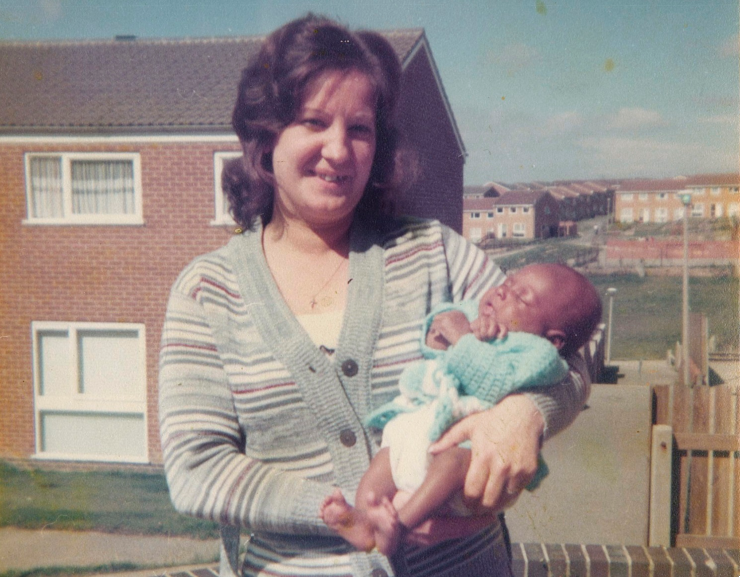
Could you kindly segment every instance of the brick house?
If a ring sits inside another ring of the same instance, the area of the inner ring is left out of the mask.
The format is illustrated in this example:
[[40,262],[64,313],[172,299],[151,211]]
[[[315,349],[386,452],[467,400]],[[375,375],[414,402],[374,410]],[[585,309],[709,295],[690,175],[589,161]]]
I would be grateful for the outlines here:
[[463,235],[473,242],[479,242],[485,238],[514,238],[527,239],[546,238],[558,235],[559,213],[558,201],[546,191],[512,190],[498,197],[476,198],[464,198]]
[[[0,196],[3,200],[0,271],[3,288],[0,309],[4,324],[0,348],[0,457],[143,463],[161,463],[157,417],[157,368],[160,334],[168,292],[179,271],[195,256],[226,243],[233,229],[219,184],[223,160],[238,155],[239,145],[229,125],[241,69],[259,46],[260,37],[208,39],[87,41],[43,43],[0,42]],[[423,30],[384,32],[404,64],[400,115],[410,143],[419,153],[423,176],[401,202],[407,211],[423,216],[434,216],[460,230],[462,217],[462,188],[465,151]]]
[[636,180],[622,182],[616,193],[615,206],[615,221],[625,223],[637,222],[650,223],[663,223],[683,219],[684,207],[680,197],[684,193],[691,193],[690,217],[702,218],[740,217],[740,174],[715,174],[685,177],[677,177],[672,179]]

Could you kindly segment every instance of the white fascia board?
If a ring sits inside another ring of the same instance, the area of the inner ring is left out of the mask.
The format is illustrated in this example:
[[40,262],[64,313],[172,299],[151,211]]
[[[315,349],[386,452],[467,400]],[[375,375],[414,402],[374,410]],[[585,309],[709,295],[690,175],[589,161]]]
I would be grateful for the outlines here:
[[224,143],[239,143],[238,139],[235,134],[146,134],[136,135],[132,134],[106,135],[77,135],[73,134],[63,135],[56,134],[52,135],[0,135],[0,144],[39,144],[46,143],[85,144],[154,143],[201,143],[205,142]]

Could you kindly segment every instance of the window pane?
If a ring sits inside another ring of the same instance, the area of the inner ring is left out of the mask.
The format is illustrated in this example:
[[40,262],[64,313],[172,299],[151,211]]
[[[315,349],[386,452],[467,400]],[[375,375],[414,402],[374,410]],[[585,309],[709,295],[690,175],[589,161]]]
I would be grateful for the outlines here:
[[46,412],[41,414],[41,448],[42,452],[71,455],[96,455],[111,458],[146,457],[144,415],[131,415]]
[[34,157],[29,160],[31,197],[30,202],[31,218],[63,217],[62,179],[61,174],[61,157]]
[[140,373],[141,361],[138,333],[134,331],[82,331],[78,331],[79,362],[79,392],[97,398],[137,398],[141,396],[143,379]]
[[37,333],[38,347],[39,394],[48,396],[71,395],[70,353],[68,333],[64,331],[45,331]]
[[135,213],[134,198],[133,161],[71,161],[72,198],[73,212],[77,214],[131,214]]

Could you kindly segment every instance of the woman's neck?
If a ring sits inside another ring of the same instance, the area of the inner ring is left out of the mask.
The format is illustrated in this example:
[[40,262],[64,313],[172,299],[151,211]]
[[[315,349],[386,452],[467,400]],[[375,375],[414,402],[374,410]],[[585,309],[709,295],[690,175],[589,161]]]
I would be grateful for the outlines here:
[[351,220],[341,223],[336,223],[326,226],[312,226],[303,222],[284,219],[278,216],[265,225],[263,242],[273,246],[280,245],[283,249],[309,256],[319,256],[328,252],[334,252],[346,257],[349,251],[349,244]]

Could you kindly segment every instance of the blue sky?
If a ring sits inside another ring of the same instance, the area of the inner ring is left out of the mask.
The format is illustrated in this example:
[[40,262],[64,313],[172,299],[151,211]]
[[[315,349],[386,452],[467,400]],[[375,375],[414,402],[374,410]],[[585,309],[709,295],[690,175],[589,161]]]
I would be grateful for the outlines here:
[[740,95],[738,35],[740,9],[737,0],[319,0],[0,0],[0,38],[13,40],[111,38],[117,34],[132,34],[142,37],[197,37],[265,34],[286,21],[310,10],[336,18],[353,27],[382,29],[424,27],[468,153],[465,171],[465,184],[563,179],[661,177],[708,172],[724,172],[738,170]]

